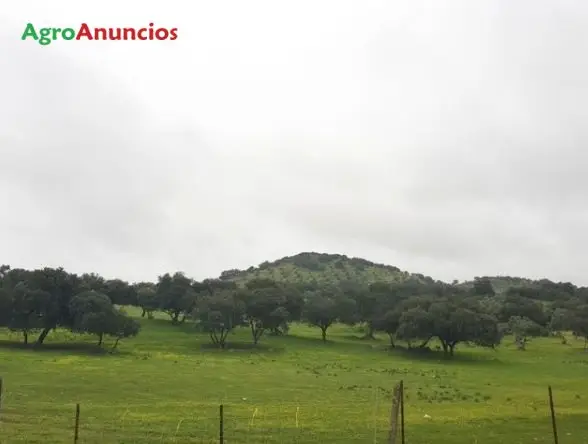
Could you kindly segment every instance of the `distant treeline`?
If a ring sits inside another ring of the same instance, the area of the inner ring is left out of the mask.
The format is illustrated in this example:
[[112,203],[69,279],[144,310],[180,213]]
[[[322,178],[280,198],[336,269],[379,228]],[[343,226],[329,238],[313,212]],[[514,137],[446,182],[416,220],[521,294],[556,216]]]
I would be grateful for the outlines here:
[[[404,280],[398,281],[398,269],[390,267],[396,280],[367,282],[350,280],[294,283],[264,278],[253,278],[245,281],[229,277],[242,276],[241,272],[230,270],[217,279],[194,280],[179,272],[161,275],[157,282],[129,283],[119,279],[107,280],[94,273],[78,275],[59,269],[46,268],[34,270],[12,269],[7,265],[0,267],[0,325],[22,334],[25,343],[35,334],[35,345],[41,345],[49,333],[55,328],[65,328],[75,332],[95,334],[100,345],[104,336],[111,336],[117,340],[138,334],[140,325],[118,306],[135,306],[141,308],[143,317],[151,318],[156,310],[167,313],[173,325],[192,321],[199,330],[208,333],[212,342],[224,349],[229,332],[244,325],[251,331],[252,341],[256,345],[265,334],[286,335],[291,322],[304,322],[319,329],[324,341],[331,325],[337,322],[364,326],[365,338],[370,339],[378,332],[388,334],[391,348],[399,341],[411,349],[426,349],[431,340],[437,339],[447,356],[452,356],[458,343],[468,343],[486,347],[496,347],[505,335],[510,334],[522,351],[531,337],[554,335],[566,340],[563,332],[570,331],[588,341],[588,289],[565,283],[517,280],[516,285],[496,292],[490,278],[476,278],[470,285],[444,283],[417,275],[402,274]],[[374,266],[369,260],[361,264],[354,259],[361,266]]]

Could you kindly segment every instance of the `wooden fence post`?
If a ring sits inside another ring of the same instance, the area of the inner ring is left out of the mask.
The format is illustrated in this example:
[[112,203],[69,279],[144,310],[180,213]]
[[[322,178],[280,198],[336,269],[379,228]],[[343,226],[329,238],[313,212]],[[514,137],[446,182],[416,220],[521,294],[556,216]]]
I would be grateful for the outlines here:
[[396,444],[397,440],[398,432],[398,418],[400,402],[401,384],[397,384],[394,388],[393,393],[393,397],[391,413],[390,422],[390,428],[388,442],[390,444]]
[[80,403],[76,404],[75,422],[74,431],[74,444],[78,444],[79,434],[79,428],[80,410]]
[[402,379],[400,382],[400,414],[401,422],[400,426],[401,430],[401,444],[405,444],[405,423],[404,402],[405,397],[404,394],[404,384]]
[[219,440],[220,444],[224,444],[224,419],[223,404],[221,404],[219,410],[220,415],[219,422]]
[[548,385],[549,400],[551,415],[553,433],[554,439],[554,444],[558,444],[558,438],[556,422],[554,404],[553,398],[552,387]]

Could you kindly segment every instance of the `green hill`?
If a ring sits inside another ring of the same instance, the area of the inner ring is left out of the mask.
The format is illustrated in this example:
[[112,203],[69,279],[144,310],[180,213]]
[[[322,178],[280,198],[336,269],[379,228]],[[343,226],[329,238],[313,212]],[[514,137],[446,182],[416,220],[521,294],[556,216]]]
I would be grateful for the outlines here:
[[246,270],[233,269],[222,272],[219,279],[236,281],[238,283],[243,283],[253,279],[270,279],[281,282],[296,284],[308,284],[327,285],[347,281],[352,281],[366,284],[378,281],[393,282],[401,282],[409,280],[415,280],[422,283],[431,283],[435,282],[432,278],[419,274],[414,274],[403,271],[394,266],[375,263],[361,258],[350,258],[344,255],[336,254],[328,254],[312,252],[305,252],[292,256],[287,257],[271,262],[264,262],[257,267],[251,267]]

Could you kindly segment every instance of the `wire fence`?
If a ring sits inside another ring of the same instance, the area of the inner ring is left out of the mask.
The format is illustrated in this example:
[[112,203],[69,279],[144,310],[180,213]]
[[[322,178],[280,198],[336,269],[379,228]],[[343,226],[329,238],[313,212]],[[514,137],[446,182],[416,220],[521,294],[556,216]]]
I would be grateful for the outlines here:
[[[22,407],[27,405],[20,402],[14,407],[10,405],[10,396],[0,377],[0,443],[72,443],[76,444],[143,443],[153,443],[290,444],[339,443],[410,444],[441,442],[435,439],[411,436],[409,427],[405,431],[405,398],[403,381],[396,385],[389,395],[378,398],[376,391],[371,401],[354,405],[351,416],[348,406],[330,406],[313,403],[290,402],[258,407],[247,403],[214,405],[208,404],[178,405],[164,416],[153,414],[149,405],[132,407],[122,411],[109,411],[110,407],[88,403],[56,406],[50,403],[43,404],[35,403],[34,416]],[[552,437],[544,437],[541,441],[558,443],[557,425],[552,390],[549,386],[545,403],[550,406],[545,416],[550,417]],[[478,439],[463,442],[492,442]],[[336,426],[332,425],[334,418],[338,418]],[[357,412],[365,413],[359,418]]]

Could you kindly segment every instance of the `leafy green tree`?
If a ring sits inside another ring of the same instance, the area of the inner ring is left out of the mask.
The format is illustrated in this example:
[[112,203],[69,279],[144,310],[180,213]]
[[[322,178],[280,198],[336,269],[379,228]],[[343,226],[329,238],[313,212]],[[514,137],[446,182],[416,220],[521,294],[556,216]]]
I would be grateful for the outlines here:
[[73,298],[70,303],[70,310],[73,320],[72,331],[80,333],[96,334],[99,338],[98,345],[102,345],[104,335],[110,331],[113,314],[115,310],[111,300],[106,294],[91,290],[89,291],[84,291]]
[[525,290],[520,288],[510,288],[507,292],[505,299],[498,317],[501,322],[509,322],[510,317],[520,317],[527,318],[535,323],[545,327],[549,324],[549,317],[542,303],[527,297],[519,295]]
[[198,300],[193,317],[199,320],[204,329],[209,333],[212,343],[224,349],[226,345],[226,339],[229,333],[235,328],[245,324],[245,305],[237,296],[235,291],[227,290],[217,292],[212,295],[206,296]]
[[330,326],[337,321],[348,323],[352,323],[355,315],[355,303],[352,299],[335,294],[330,291],[324,292],[307,292],[303,318],[309,325],[319,327],[321,331],[323,341],[326,343],[327,331]]
[[209,295],[213,295],[219,292],[227,290],[236,290],[237,286],[235,282],[231,281],[227,281],[220,279],[206,279],[201,282],[193,282],[192,287],[194,291],[199,294],[204,293]]
[[7,325],[11,331],[18,331],[23,334],[24,344],[28,344],[29,334],[33,333],[39,330],[42,325],[39,313],[38,308],[47,304],[52,295],[42,290],[30,290],[25,282],[21,282],[16,285],[12,291],[12,298],[10,319]]
[[73,318],[70,313],[69,306],[71,300],[78,291],[80,287],[80,279],[76,275],[67,273],[63,268],[44,268],[31,271],[26,277],[27,285],[31,290],[39,290],[50,296],[48,297],[39,299],[36,311],[39,317],[41,333],[37,339],[36,344],[38,346],[42,345],[50,331],[58,327],[71,328],[73,324]]
[[10,292],[6,289],[0,286],[0,326],[7,326],[9,323],[12,315],[13,309],[13,301]]
[[138,322],[131,318],[122,309],[116,309],[110,298],[105,294],[95,291],[85,291],[73,297],[70,303],[70,309],[74,320],[72,328],[72,331],[97,335],[99,339],[97,344],[101,347],[105,335],[111,336],[117,339],[113,346],[112,350],[116,349],[120,339],[137,335],[140,329]]
[[288,284],[282,288],[283,293],[286,299],[285,304],[285,308],[289,315],[288,319],[290,322],[299,321],[301,320],[304,306],[304,298],[303,294],[296,286]]
[[495,316],[478,311],[474,336],[470,341],[477,345],[494,349],[497,346],[501,343],[504,333],[500,326],[500,324]]
[[120,309],[114,311],[114,315],[111,319],[112,321],[109,325],[107,332],[108,335],[114,337],[115,341],[111,350],[112,353],[117,347],[121,339],[137,336],[140,331],[141,326],[136,320],[127,315],[125,311]]
[[495,291],[491,282],[488,277],[482,277],[480,278],[475,278],[473,285],[473,293],[478,296],[495,296]]
[[545,330],[541,325],[526,317],[518,316],[512,316],[508,322],[509,331],[514,335],[515,343],[518,349],[522,351],[526,350],[526,347],[531,337],[537,337],[544,334]]
[[434,326],[432,318],[426,307],[417,306],[401,312],[398,328],[396,332],[396,338],[398,339],[407,341],[410,349],[412,346],[412,341],[422,341],[420,348],[425,347],[428,342],[434,337]]
[[80,281],[78,287],[78,291],[82,292],[86,291],[90,291],[105,292],[106,288],[106,283],[105,279],[101,276],[95,273],[85,273],[80,276]]
[[329,327],[337,320],[336,303],[333,299],[319,295],[311,295],[305,304],[304,319],[312,326],[316,326],[321,329],[323,341],[326,341],[326,334]]
[[113,304],[121,306],[122,305],[132,305],[136,306],[138,305],[136,288],[127,282],[120,279],[105,280],[104,287],[104,292],[111,300]]
[[254,344],[257,344],[264,332],[268,329],[278,328],[285,323],[287,323],[289,315],[285,307],[286,303],[286,298],[279,287],[274,287],[256,288],[252,290],[240,292],[239,296],[245,307],[245,317],[250,327]]
[[401,314],[397,334],[398,338],[408,340],[420,340],[424,341],[421,347],[434,337],[438,338],[446,355],[453,356],[456,345],[460,343],[472,343],[486,347],[493,347],[501,341],[501,333],[498,327],[498,320],[494,317],[483,312],[478,300],[466,298],[461,295],[455,295],[434,300],[430,298],[411,298],[404,306],[414,306]]
[[280,289],[280,284],[276,281],[271,279],[263,278],[254,278],[245,283],[245,289],[252,291],[262,289]]
[[400,320],[402,313],[397,309],[392,309],[384,311],[382,314],[376,315],[373,319],[373,328],[376,330],[382,331],[388,334],[391,348],[395,348],[395,337],[397,332],[400,325]]
[[588,348],[588,304],[578,307],[574,312],[570,320],[569,325],[573,333],[578,337],[584,338],[584,349]]
[[178,272],[173,275],[167,274],[159,277],[156,293],[159,303],[159,308],[170,316],[173,324],[179,324],[185,321],[187,315],[193,311],[196,304],[197,295],[193,287],[193,281],[185,276],[183,273]]
[[365,335],[365,339],[375,339],[374,333],[377,328],[375,324],[381,305],[381,299],[385,299],[390,293],[390,287],[388,283],[384,283],[376,282],[367,287],[356,285],[351,286],[343,293],[354,300],[356,304],[358,320],[366,325],[367,329]]
[[549,325],[549,329],[553,335],[558,336],[561,340],[562,344],[567,344],[567,340],[565,336],[564,332],[572,329],[573,318],[573,314],[570,310],[563,308],[556,308],[553,312],[550,319]]
[[147,286],[142,286],[136,290],[137,296],[137,301],[138,305],[142,310],[141,318],[147,315],[148,319],[153,319],[153,312],[159,308],[159,302],[156,291],[154,288]]
[[[287,333],[289,326],[289,322],[300,320],[304,301],[303,296],[296,286],[281,283],[271,279],[261,278],[257,278],[249,281],[245,284],[246,291],[244,300],[250,312],[253,306],[262,307],[261,301],[265,298],[269,301],[262,304],[268,308],[273,307],[271,311],[264,310],[266,313],[265,320],[260,324],[258,315],[256,325],[263,325],[263,331],[269,331],[274,335],[281,335]],[[253,328],[252,333],[255,339],[257,328]],[[251,299],[247,303],[249,297],[251,294]],[[247,317],[251,321],[252,317]],[[260,330],[259,333],[263,334]]]

